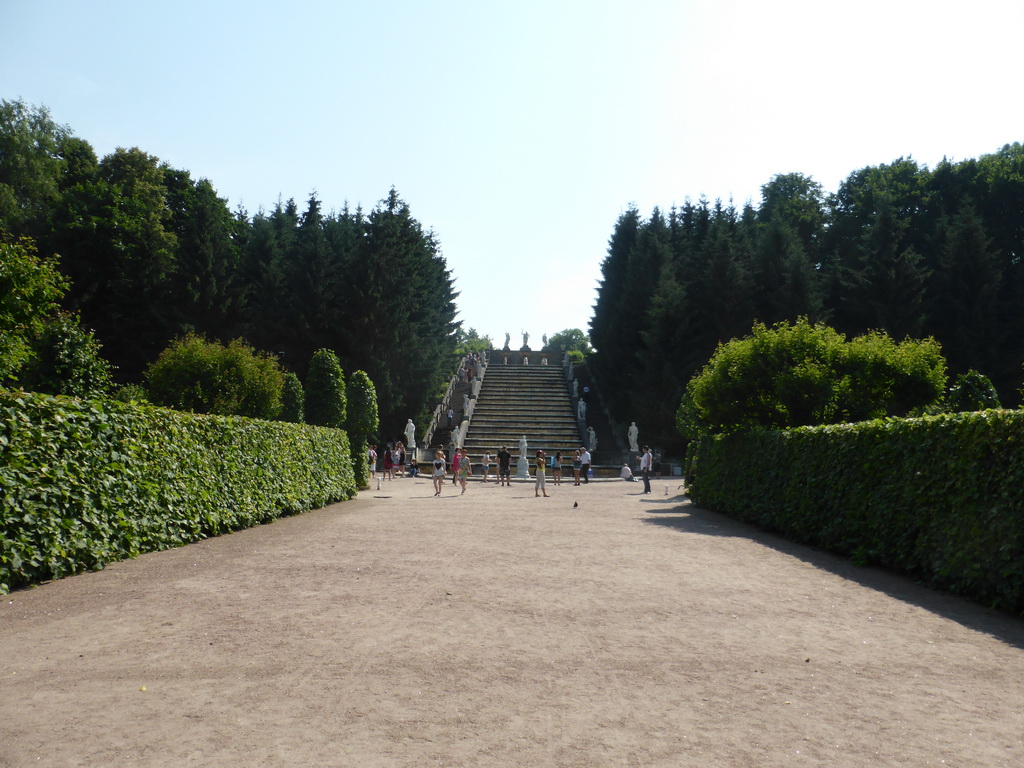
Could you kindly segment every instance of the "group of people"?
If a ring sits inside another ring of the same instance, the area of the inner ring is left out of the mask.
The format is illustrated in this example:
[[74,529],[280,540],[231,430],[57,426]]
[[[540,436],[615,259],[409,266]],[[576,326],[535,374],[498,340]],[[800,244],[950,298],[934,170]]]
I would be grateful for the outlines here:
[[[400,440],[392,444],[390,443],[384,446],[383,456],[378,454],[377,445],[370,445],[367,452],[367,459],[371,478],[376,478],[378,461],[381,466],[381,479],[389,480],[398,477],[403,477],[406,473],[407,453],[404,445]],[[418,473],[415,458],[411,457],[409,461],[409,476],[415,477]]]
[[[467,451],[464,447],[456,451],[452,459],[452,485],[461,485],[461,494],[465,493],[468,479],[472,472],[472,464]],[[439,448],[435,452],[433,464],[432,479],[435,492],[433,496],[440,496],[442,491],[444,482],[447,477],[447,464],[443,450]]]
[[457,380],[461,383],[471,381],[477,376],[481,358],[479,353],[470,353],[465,356],[457,372]]
[[[563,453],[559,450],[549,462],[544,450],[538,450],[534,456],[535,470],[535,496],[549,496],[546,492],[546,470],[550,467],[555,485],[562,485]],[[512,456],[506,446],[502,446],[494,457],[486,450],[482,458],[482,482],[490,482],[490,466],[496,459],[497,467],[497,480],[500,486],[511,486],[511,468]],[[464,447],[455,451],[451,461],[452,485],[461,486],[461,494],[465,493],[469,476],[473,474],[472,463],[467,451]],[[589,478],[592,458],[590,452],[584,445],[574,453],[572,464],[573,477],[575,486],[589,483]],[[435,452],[433,463],[432,478],[435,492],[433,496],[440,496],[449,471],[449,466],[443,449],[439,448]]]

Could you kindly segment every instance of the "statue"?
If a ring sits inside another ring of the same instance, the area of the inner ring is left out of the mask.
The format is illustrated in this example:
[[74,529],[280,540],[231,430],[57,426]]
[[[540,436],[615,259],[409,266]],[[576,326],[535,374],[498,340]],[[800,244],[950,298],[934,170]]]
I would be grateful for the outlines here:
[[528,445],[527,440],[524,434],[518,444],[519,450],[519,455],[521,458],[527,456]]
[[574,378],[572,383],[573,391],[573,396],[574,398],[579,396],[578,390],[579,386],[578,380]]
[[638,451],[639,449],[637,439],[638,441],[638,429],[634,420],[628,430],[629,447],[631,451]]
[[578,419],[585,421],[586,417],[586,410],[587,408],[585,400],[580,399],[578,402]]
[[406,439],[406,445],[410,447],[415,447],[415,426],[411,417],[407,422],[404,432]]
[[463,402],[463,406],[462,410],[465,414],[469,409],[469,395],[464,393]]
[[589,443],[589,449],[592,453],[597,451],[597,437],[595,431],[593,427],[588,427]]
[[546,333],[542,337],[542,341],[545,348],[548,344],[548,338]]
[[525,331],[522,332],[523,340],[523,348],[527,348],[528,344],[529,337],[529,333]]
[[461,436],[461,432],[459,426],[455,426],[452,431],[451,436],[451,442],[456,448],[460,447]]
[[505,336],[504,349],[509,349],[510,338],[510,334],[506,332]]

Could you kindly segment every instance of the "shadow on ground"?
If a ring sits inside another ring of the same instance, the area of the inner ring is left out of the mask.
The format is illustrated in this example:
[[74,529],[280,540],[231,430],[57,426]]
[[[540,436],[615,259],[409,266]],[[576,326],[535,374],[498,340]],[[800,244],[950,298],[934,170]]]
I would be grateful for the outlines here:
[[649,516],[639,518],[646,524],[661,526],[696,535],[738,537],[759,543],[844,578],[949,619],[971,629],[991,635],[1019,649],[1024,650],[1024,620],[1005,613],[990,609],[953,594],[930,588],[902,574],[873,566],[860,566],[843,557],[808,546],[795,543],[775,534],[715,512],[695,507],[684,495],[663,498],[654,496],[641,500]]

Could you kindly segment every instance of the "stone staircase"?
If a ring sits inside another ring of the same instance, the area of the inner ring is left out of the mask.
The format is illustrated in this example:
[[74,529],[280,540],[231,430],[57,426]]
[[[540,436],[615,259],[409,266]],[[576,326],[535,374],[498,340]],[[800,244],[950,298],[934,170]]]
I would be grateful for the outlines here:
[[513,456],[513,470],[518,456],[518,443],[524,434],[528,443],[528,453],[531,458],[539,448],[552,457],[559,449],[570,464],[572,453],[581,446],[581,438],[562,368],[555,366],[531,365],[505,365],[492,363],[487,368],[463,443],[475,464],[486,450],[493,454],[504,445]]

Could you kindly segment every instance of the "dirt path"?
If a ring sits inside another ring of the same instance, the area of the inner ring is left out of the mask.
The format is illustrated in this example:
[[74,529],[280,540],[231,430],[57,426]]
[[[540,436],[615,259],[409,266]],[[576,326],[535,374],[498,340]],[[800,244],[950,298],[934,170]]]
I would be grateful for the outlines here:
[[551,499],[534,499],[532,485],[471,484],[467,495],[433,498],[429,480],[404,479],[341,505],[3,597],[0,606],[0,766],[496,766],[973,766],[1024,766],[1024,624],[898,578],[793,545],[685,503],[661,482],[652,496],[638,495],[641,485],[609,481],[550,489]]

